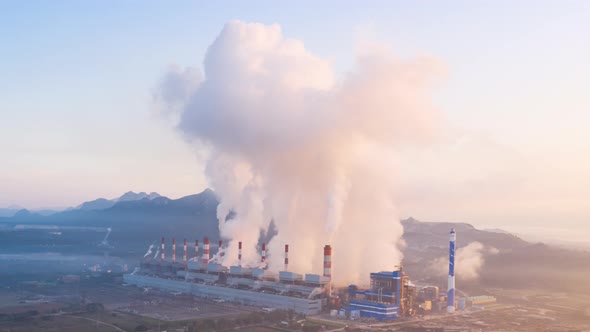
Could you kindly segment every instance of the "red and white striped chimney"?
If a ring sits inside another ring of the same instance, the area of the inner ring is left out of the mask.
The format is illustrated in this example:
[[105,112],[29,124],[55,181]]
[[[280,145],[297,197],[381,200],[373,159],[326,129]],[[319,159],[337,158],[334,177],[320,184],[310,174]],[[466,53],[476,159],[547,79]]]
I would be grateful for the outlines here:
[[184,239],[183,248],[183,261],[186,265],[187,261],[187,241],[188,240]]
[[208,237],[206,237],[204,238],[203,249],[203,262],[204,264],[208,264],[209,263],[210,255],[210,243]]
[[161,239],[161,261],[164,261],[165,259],[165,239],[163,236]]
[[239,245],[238,250],[238,266],[242,267],[242,242],[240,241],[238,245]]
[[326,245],[324,248],[324,270],[323,275],[331,280],[332,275],[331,274],[332,266],[332,262],[331,258],[332,254],[332,249],[330,245]]
[[266,257],[266,244],[264,243],[262,243],[261,260],[262,263],[265,263]]
[[197,263],[199,259],[199,241],[197,240],[195,240],[195,259]]
[[172,240],[172,262],[175,263],[176,261],[176,242],[174,237]]
[[221,250],[222,250],[223,242],[224,241],[220,240],[218,242],[218,254],[219,252],[218,256],[223,258],[224,254]]
[[287,244],[285,245],[285,249],[284,266],[284,271],[288,271],[288,257],[289,245]]

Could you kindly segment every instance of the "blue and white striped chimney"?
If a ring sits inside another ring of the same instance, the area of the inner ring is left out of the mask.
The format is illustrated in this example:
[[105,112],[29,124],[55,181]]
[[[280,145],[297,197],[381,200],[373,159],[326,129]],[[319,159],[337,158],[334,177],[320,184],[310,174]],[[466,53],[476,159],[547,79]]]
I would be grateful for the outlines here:
[[455,254],[456,232],[454,227],[450,232],[449,263],[448,290],[447,299],[448,297],[447,312],[451,314],[455,312]]

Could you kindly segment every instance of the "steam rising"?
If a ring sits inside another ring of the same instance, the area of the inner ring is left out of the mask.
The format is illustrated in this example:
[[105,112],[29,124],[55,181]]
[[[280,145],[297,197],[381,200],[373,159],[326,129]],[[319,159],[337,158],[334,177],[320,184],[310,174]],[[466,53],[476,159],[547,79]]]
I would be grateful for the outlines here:
[[[206,54],[203,76],[193,70],[172,69],[162,82],[158,100],[179,111],[179,127],[189,141],[210,151],[205,171],[211,186],[219,195],[221,202],[218,208],[219,229],[223,238],[228,240],[227,254],[220,258],[224,264],[237,264],[237,241],[243,241],[243,261],[255,266],[259,260],[258,242],[261,230],[266,231],[273,219],[279,233],[269,242],[267,259],[270,269],[282,270],[283,244],[290,244],[290,269],[302,273],[321,273],[323,245],[331,244],[334,249],[333,274],[336,284],[356,282],[366,277],[367,271],[392,270],[402,257],[397,245],[403,232],[394,203],[396,150],[403,145],[421,143],[430,139],[437,122],[437,113],[430,103],[431,78],[440,72],[441,67],[436,61],[426,58],[400,60],[384,49],[370,48],[361,50],[353,70],[337,80],[331,63],[310,53],[301,41],[283,37],[279,25],[249,24],[233,20],[225,26]],[[232,210],[237,217],[225,221]]]
[[[485,262],[485,254],[498,254],[498,249],[491,247],[487,247],[479,242],[471,242],[467,246],[457,249],[455,260],[455,270],[457,277],[466,280],[474,280],[478,278],[481,269]],[[431,265],[439,275],[444,275],[448,274],[448,257],[441,257],[436,260],[434,264]]]

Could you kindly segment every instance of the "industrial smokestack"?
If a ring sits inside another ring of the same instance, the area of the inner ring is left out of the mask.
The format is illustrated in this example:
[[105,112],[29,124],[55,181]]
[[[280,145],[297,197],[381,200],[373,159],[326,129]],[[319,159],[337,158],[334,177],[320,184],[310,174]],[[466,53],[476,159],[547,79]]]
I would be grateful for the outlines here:
[[242,243],[241,241],[237,244],[239,245],[238,250],[238,266],[242,267]]
[[288,271],[288,254],[289,248],[288,244],[285,245],[285,249],[284,266],[284,271]]
[[263,263],[265,263],[266,257],[266,244],[264,243],[262,243],[261,261]]
[[161,261],[163,262],[165,259],[165,239],[163,236],[161,239]]
[[187,262],[187,241],[188,240],[184,239],[183,246],[183,261],[185,265]]
[[331,274],[332,268],[331,259],[332,253],[332,249],[330,245],[325,245],[324,250],[324,269],[323,276],[328,278],[330,281],[326,286],[326,290],[327,290],[326,294],[330,297],[331,295],[332,281],[331,283],[332,277],[332,272]]
[[210,243],[208,237],[206,237],[204,238],[203,251],[203,262],[205,265],[209,263],[210,255]]
[[451,314],[455,312],[455,256],[456,236],[456,232],[454,227],[450,232],[449,263],[448,290],[448,294],[447,296],[448,300],[447,307],[447,312]]
[[198,262],[199,258],[199,241],[197,240],[195,240],[195,261]]
[[224,255],[224,253],[222,251],[223,242],[224,241],[220,240],[218,242],[218,254],[219,258],[223,257]]
[[331,259],[332,253],[332,249],[330,245],[326,245],[324,248],[324,270],[323,275],[331,280],[332,278],[331,270],[332,268]]
[[174,237],[172,240],[172,262],[175,263],[176,261],[176,242]]

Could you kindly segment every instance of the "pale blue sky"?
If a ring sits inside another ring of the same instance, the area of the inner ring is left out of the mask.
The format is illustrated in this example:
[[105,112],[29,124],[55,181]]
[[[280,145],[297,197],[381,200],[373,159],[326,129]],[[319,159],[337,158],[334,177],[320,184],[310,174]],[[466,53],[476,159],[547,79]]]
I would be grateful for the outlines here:
[[[418,54],[433,55],[448,65],[449,75],[435,93],[453,134],[433,152],[408,156],[401,168],[401,213],[433,220],[459,220],[484,225],[548,225],[560,218],[574,226],[586,224],[590,218],[590,113],[590,1],[315,1],[280,2],[276,1],[83,1],[1,1],[0,12],[0,206],[19,204],[27,207],[70,206],[95,197],[115,197],[128,190],[157,191],[172,198],[200,191],[207,185],[195,153],[153,110],[150,95],[169,63],[200,67],[206,50],[226,22],[233,19],[270,24],[280,24],[286,37],[303,40],[307,49],[318,56],[332,60],[338,73],[344,73],[353,65],[355,45],[360,38],[375,38],[406,58]],[[585,232],[590,233],[587,226],[578,226]]]

